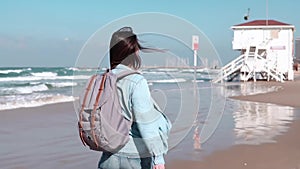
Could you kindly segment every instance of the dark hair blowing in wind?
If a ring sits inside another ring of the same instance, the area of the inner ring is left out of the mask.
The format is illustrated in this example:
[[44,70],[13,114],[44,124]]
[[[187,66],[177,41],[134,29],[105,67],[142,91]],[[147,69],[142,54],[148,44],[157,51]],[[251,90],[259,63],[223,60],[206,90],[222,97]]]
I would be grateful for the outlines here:
[[139,50],[146,49],[139,44],[136,34],[134,34],[131,27],[124,27],[113,33],[112,38],[111,36],[109,55],[110,53],[110,63],[111,69],[114,69],[117,65],[122,64],[131,67],[135,69],[139,69],[141,65],[141,59],[138,53]]

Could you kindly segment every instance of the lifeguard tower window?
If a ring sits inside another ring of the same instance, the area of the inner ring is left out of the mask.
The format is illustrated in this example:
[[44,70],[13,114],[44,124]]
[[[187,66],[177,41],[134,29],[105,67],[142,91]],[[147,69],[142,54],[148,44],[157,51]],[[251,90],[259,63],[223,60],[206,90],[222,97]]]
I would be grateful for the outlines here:
[[255,55],[256,47],[254,46],[250,46],[249,55],[249,57],[254,57]]

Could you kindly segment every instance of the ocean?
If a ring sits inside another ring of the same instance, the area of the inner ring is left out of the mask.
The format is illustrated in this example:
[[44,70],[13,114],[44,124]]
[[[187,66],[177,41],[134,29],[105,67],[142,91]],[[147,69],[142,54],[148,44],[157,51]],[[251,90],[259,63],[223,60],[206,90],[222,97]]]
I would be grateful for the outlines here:
[[[0,70],[0,110],[15,109],[25,107],[35,107],[43,105],[50,104],[73,101],[78,98],[78,93],[80,93],[84,87],[88,78],[93,74],[102,72],[106,69],[77,68],[71,67],[2,67]],[[150,86],[158,84],[173,84],[189,82],[193,80],[193,70],[169,69],[152,69],[143,69],[142,71]],[[204,70],[198,70],[198,75],[197,82],[207,82],[211,80],[210,75]]]
[[7,67],[5,68],[0,68],[0,110],[12,109],[24,107],[34,107],[49,104],[72,101],[75,99],[72,95],[72,87],[80,85],[88,78],[87,71],[82,71],[82,75],[74,76],[74,72],[78,69],[61,67],[55,68],[29,67]]

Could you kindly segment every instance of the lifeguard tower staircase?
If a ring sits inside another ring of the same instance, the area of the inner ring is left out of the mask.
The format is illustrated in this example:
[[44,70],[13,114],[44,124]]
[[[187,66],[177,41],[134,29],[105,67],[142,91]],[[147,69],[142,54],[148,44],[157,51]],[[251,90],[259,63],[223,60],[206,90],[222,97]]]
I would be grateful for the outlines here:
[[262,48],[261,49],[257,46],[248,46],[248,47],[244,53],[229,63],[222,67],[218,75],[211,81],[215,83],[226,81],[231,81],[235,78],[239,76],[240,81],[246,81],[251,80],[256,81],[257,79],[274,80],[278,81],[283,82],[285,77],[284,77],[283,73],[280,72],[276,70],[277,66],[273,64],[269,64],[269,63],[266,57],[267,56],[266,49]]

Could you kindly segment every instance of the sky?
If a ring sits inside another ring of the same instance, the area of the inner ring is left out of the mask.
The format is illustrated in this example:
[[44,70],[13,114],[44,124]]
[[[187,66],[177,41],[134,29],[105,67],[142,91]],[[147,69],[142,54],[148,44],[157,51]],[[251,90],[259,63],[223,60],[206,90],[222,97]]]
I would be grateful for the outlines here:
[[216,49],[223,63],[226,63],[238,56],[232,49],[231,44],[233,33],[230,27],[237,24],[246,22],[242,19],[246,13],[248,8],[250,8],[250,17],[249,21],[259,19],[266,19],[267,14],[269,19],[273,19],[294,25],[297,28],[294,34],[296,38],[300,36],[300,32],[296,31],[300,26],[300,12],[299,8],[300,4],[300,0],[210,0],[193,0],[188,1],[170,0],[153,0],[149,1],[133,0],[112,0],[108,1],[96,0],[68,0],[64,1],[58,0],[0,0],[0,67],[29,66],[37,66],[41,67],[46,66],[74,66],[79,53],[81,49],[90,36],[100,28],[122,17],[139,13],[150,12],[157,12],[169,14],[183,19],[193,24],[205,34],[210,40]]

